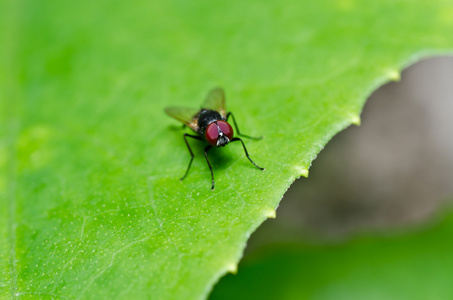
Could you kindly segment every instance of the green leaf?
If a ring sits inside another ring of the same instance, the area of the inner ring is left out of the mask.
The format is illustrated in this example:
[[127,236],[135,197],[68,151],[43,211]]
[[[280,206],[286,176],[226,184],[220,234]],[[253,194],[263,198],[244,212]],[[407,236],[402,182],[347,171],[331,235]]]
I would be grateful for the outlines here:
[[[193,299],[205,297],[218,278],[226,272],[235,270],[249,235],[268,217],[272,217],[283,194],[296,177],[307,175],[311,162],[332,136],[350,124],[360,122],[359,115],[366,97],[383,82],[398,79],[401,68],[423,56],[452,51],[453,11],[449,1],[376,1],[368,4],[350,0],[334,1],[230,1],[224,3],[203,1],[178,2],[116,1],[55,1],[23,2],[10,0],[0,3],[1,23],[0,83],[1,88],[0,157],[0,294],[6,297],[116,298]],[[243,133],[264,137],[261,141],[246,140],[247,148],[254,162],[267,168],[265,172],[258,171],[245,157],[241,145],[237,143],[210,153],[216,181],[216,191],[210,191],[210,174],[202,153],[203,145],[191,142],[196,156],[189,175],[181,184],[180,180],[190,159],[178,124],[163,114],[164,107],[172,105],[198,106],[213,86],[222,86],[226,89],[228,110],[233,111]]]
[[419,228],[397,233],[378,236],[362,236],[342,245],[309,245],[298,243],[278,246],[265,251],[240,264],[240,270],[236,276],[225,276],[216,287],[209,299],[363,299],[451,299],[453,295],[451,284],[451,272],[453,265],[451,233],[453,229],[453,216],[450,214],[423,229]]

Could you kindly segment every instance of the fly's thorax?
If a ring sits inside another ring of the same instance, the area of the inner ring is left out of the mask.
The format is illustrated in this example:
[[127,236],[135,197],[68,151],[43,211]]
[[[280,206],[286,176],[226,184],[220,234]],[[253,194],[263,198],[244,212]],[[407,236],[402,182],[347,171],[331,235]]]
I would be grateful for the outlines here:
[[219,112],[213,110],[203,109],[199,112],[197,120],[198,126],[198,132],[200,136],[204,138],[208,126],[212,123],[223,119]]

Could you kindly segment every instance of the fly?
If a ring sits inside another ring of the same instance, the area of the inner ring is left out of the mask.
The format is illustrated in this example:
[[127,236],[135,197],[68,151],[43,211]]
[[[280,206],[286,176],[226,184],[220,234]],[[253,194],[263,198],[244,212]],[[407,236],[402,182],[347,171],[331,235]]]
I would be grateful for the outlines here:
[[208,151],[213,147],[224,147],[229,143],[239,141],[241,142],[246,156],[254,166],[261,170],[266,170],[257,165],[250,157],[242,139],[234,136],[233,128],[228,122],[230,115],[238,135],[250,139],[260,139],[263,137],[253,137],[246,135],[240,133],[234,117],[232,113],[226,111],[225,104],[225,94],[223,88],[216,88],[210,91],[205,101],[201,106],[201,109],[182,107],[169,107],[165,109],[166,114],[174,118],[193,130],[197,135],[185,133],[183,136],[191,157],[188,167],[184,175],[180,180],[185,179],[189,171],[194,158],[193,153],[187,139],[189,137],[197,140],[204,141],[208,144],[204,150],[206,160],[211,173],[212,185],[212,191],[215,185],[213,171],[207,155]]

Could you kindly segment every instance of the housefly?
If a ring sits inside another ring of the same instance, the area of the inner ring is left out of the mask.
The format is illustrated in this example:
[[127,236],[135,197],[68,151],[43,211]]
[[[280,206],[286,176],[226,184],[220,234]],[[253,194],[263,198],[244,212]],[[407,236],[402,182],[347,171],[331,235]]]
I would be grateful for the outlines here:
[[250,157],[242,139],[234,136],[233,128],[228,122],[229,117],[231,117],[237,133],[240,136],[251,139],[261,139],[261,137],[253,137],[246,135],[240,133],[234,117],[232,113],[226,111],[225,102],[225,94],[223,88],[216,88],[210,91],[205,101],[201,106],[201,109],[182,107],[169,107],[165,109],[166,114],[181,122],[198,134],[196,135],[185,133],[183,136],[191,157],[188,167],[184,175],[180,180],[186,178],[194,158],[193,153],[187,139],[188,137],[208,143],[204,150],[204,154],[211,173],[212,185],[212,190],[214,190],[214,177],[212,168],[207,155],[208,151],[213,147],[224,147],[229,143],[239,141],[241,142],[246,156],[251,163],[260,170],[266,170],[257,165]]

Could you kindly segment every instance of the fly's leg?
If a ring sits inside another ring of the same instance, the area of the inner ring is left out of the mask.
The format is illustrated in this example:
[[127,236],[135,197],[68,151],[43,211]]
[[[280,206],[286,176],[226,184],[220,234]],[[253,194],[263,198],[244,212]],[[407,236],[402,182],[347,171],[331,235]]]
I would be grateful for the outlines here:
[[242,143],[245,153],[246,156],[252,164],[256,167],[261,170],[265,170],[265,168],[262,168],[260,167],[254,162],[253,161],[250,157],[247,150],[245,145],[243,141],[241,140],[243,139],[238,138],[234,138],[230,141],[232,142],[236,141],[240,141]]
[[189,144],[187,140],[187,137],[190,137],[199,140],[203,140],[198,136],[192,135],[185,133],[184,135],[184,139],[189,151],[191,158],[187,169],[184,175],[180,180],[182,181],[188,174],[190,168],[193,160],[194,159],[194,155]]
[[[233,120],[234,125],[237,133],[239,136],[242,136],[246,138],[257,140],[262,139],[262,136],[258,137],[253,137],[243,134],[241,134],[239,130],[233,114],[231,113],[233,112],[228,112],[226,116],[226,121],[228,121],[228,118],[231,116]],[[244,147],[245,149],[245,146]]]
[[205,157],[209,168],[211,173],[212,183],[211,191],[212,190],[214,190],[214,186],[215,182],[214,181],[214,177],[212,167],[208,159],[207,153],[212,146],[210,145],[208,145],[204,150]]

